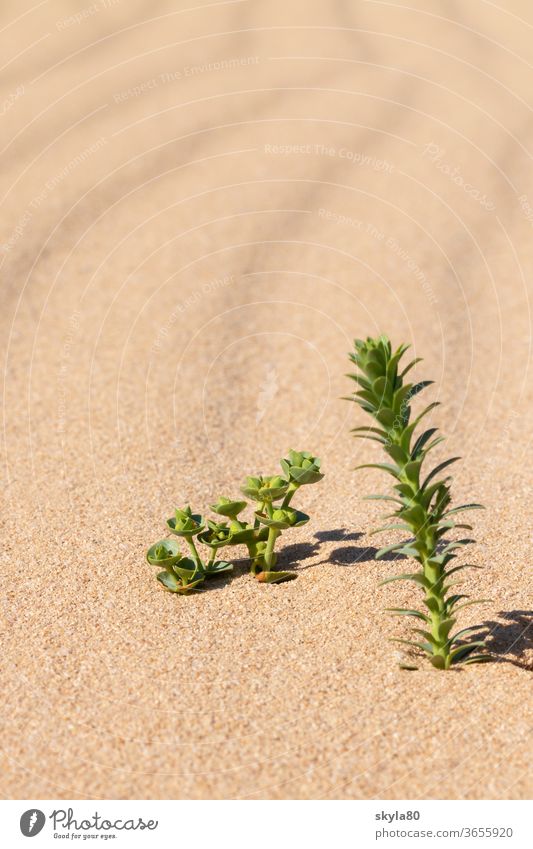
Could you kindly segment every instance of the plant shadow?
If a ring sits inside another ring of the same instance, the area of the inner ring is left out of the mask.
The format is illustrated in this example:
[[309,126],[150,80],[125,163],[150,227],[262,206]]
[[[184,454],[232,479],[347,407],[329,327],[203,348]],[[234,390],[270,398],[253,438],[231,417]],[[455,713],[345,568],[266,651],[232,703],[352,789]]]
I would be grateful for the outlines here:
[[316,532],[314,536],[319,542],[338,541],[358,540],[364,535],[359,532],[349,532],[344,528]]
[[[344,567],[356,565],[357,563],[370,561],[374,560],[379,549],[372,546],[363,547],[352,545],[346,545],[332,550],[328,559],[321,562],[339,565]],[[335,529],[335,530],[320,532],[314,535],[322,541],[350,542],[359,540],[365,535],[359,532],[349,532],[344,528]],[[380,559],[388,561],[405,559],[404,555],[400,555],[393,553],[389,553]]]
[[233,579],[248,572],[250,568],[250,560],[244,557],[238,558],[230,558],[229,555],[226,559],[232,563],[233,569],[230,571],[211,576],[206,579],[204,583],[200,585],[200,593],[223,590]]
[[295,567],[301,562],[317,555],[320,548],[320,542],[310,542],[291,544],[283,547],[279,552],[277,564],[276,568],[288,566]]
[[[286,545],[279,549],[276,570],[293,569],[300,571],[327,563],[346,567],[374,560],[378,549],[372,546],[364,547],[349,544],[333,549],[326,559],[317,561],[307,565],[299,565],[304,561],[317,556],[323,543],[328,542],[344,542],[349,543],[362,539],[364,533],[348,531],[345,527],[316,532],[313,541]],[[205,591],[218,590],[224,588],[233,578],[248,572],[250,568],[250,561],[248,557],[232,558],[233,568],[232,572],[223,573],[209,580],[201,590]],[[389,553],[380,559],[387,561],[405,559],[404,555]]]
[[533,671],[533,610],[514,610],[510,611],[500,611],[496,614],[505,622],[486,620],[479,625],[479,631],[472,638],[486,639],[486,649],[493,655],[496,662],[510,663],[523,669]]

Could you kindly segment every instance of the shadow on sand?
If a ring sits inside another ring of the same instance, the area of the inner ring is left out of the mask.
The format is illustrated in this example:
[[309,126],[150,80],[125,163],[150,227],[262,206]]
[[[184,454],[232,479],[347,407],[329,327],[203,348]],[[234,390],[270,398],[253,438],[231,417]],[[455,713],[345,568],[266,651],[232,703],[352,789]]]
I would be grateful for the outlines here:
[[[280,549],[277,568],[302,570],[326,563],[347,567],[374,560],[378,549],[374,547],[363,547],[351,544],[363,537],[362,533],[346,531],[345,527],[331,530],[317,532],[314,536],[314,541],[287,545]],[[494,656],[494,662],[512,664],[526,670],[533,670],[533,658],[530,654],[533,650],[533,610],[528,610],[499,611],[497,615],[504,621],[485,620],[479,624],[479,629],[469,639],[485,639],[488,652]],[[231,581],[232,577],[247,572],[249,568],[249,559],[234,559],[234,569],[232,573],[225,573],[209,582],[205,589],[212,590],[222,589]],[[321,545],[326,542],[348,543],[332,549],[328,558],[308,565],[300,565],[304,561],[319,555]],[[388,561],[407,559],[402,555],[391,553],[381,559]]]
[[486,620],[479,625],[479,631],[471,638],[478,639],[485,639],[487,650],[495,657],[495,662],[510,663],[523,669],[533,671],[533,627],[533,610],[514,610],[510,611],[500,611],[496,614],[505,622]]

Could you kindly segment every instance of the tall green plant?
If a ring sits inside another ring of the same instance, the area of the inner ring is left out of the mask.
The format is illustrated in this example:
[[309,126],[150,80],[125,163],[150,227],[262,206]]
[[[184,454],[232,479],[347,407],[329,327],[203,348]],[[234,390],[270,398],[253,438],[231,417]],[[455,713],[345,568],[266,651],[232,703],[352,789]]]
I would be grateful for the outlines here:
[[394,615],[413,617],[423,622],[423,627],[414,629],[416,640],[394,640],[422,649],[436,668],[445,669],[458,663],[469,664],[491,660],[490,655],[477,652],[485,646],[485,641],[471,637],[480,626],[461,629],[452,634],[458,612],[470,605],[485,602],[489,599],[471,600],[467,595],[454,591],[459,581],[451,578],[463,569],[479,568],[471,564],[452,565],[458,550],[475,541],[469,538],[447,541],[448,534],[455,529],[471,529],[470,525],[455,521],[455,516],[463,511],[483,508],[480,504],[473,503],[451,508],[451,475],[440,477],[441,473],[460,458],[453,457],[440,463],[424,475],[421,469],[429,452],[444,439],[436,434],[438,429],[432,426],[415,436],[416,430],[424,417],[437,406],[438,402],[430,403],[413,419],[411,404],[414,398],[434,381],[408,382],[406,376],[420,358],[411,361],[400,371],[400,361],[409,346],[402,345],[394,352],[386,335],[373,339],[355,340],[355,349],[350,358],[357,368],[357,373],[348,375],[357,385],[357,390],[347,399],[354,401],[375,419],[377,426],[353,428],[356,437],[374,440],[381,444],[392,462],[365,464],[356,468],[378,468],[394,477],[394,495],[373,495],[366,498],[389,502],[396,505],[393,512],[383,517],[394,521],[374,532],[401,530],[410,534],[409,538],[380,549],[375,556],[378,560],[392,551],[413,558],[420,564],[421,570],[387,579],[383,584],[401,580],[412,581],[423,589],[425,611],[397,608],[387,609]]

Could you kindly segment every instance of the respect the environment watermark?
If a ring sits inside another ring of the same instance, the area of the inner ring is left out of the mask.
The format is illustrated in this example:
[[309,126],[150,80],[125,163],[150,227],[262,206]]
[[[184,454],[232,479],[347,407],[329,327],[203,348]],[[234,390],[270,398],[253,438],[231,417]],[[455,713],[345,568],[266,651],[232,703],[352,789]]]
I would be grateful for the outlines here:
[[394,236],[388,236],[382,231],[370,222],[365,222],[360,219],[351,216],[347,216],[325,208],[319,208],[318,215],[322,218],[333,223],[350,227],[364,233],[377,241],[384,243],[389,250],[401,260],[419,283],[427,299],[433,305],[439,302],[426,274],[405,248],[403,248]]
[[101,137],[87,147],[69,161],[66,166],[46,181],[42,186],[40,190],[32,199],[20,217],[10,236],[0,247],[4,253],[10,252],[22,236],[24,231],[36,212],[43,204],[51,193],[77,168],[84,163],[95,153],[107,144],[107,138]]
[[158,75],[129,88],[115,93],[112,98],[116,104],[133,98],[137,98],[153,89],[207,73],[211,73],[234,70],[238,68],[259,64],[260,60],[259,56],[243,56],[224,59],[193,65],[188,65],[181,68],[163,72]]

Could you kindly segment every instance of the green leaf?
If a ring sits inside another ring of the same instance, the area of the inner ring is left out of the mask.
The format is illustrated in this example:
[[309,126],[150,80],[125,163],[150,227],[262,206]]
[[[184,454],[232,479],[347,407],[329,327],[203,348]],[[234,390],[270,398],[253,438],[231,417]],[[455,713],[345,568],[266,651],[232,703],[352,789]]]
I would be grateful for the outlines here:
[[433,646],[429,643],[421,643],[409,640],[397,638],[390,638],[390,641],[395,643],[406,644],[420,649],[426,653],[432,656]]
[[401,517],[407,521],[422,527],[427,523],[428,517],[423,508],[417,504],[413,504],[412,506],[400,512]]
[[177,563],[172,565],[172,571],[181,578],[182,582],[189,584],[195,578],[198,573],[197,564],[190,558],[184,558],[186,557],[180,559]]
[[412,545],[406,545],[399,549],[399,553],[401,553],[408,557],[419,558],[419,553],[417,549]]
[[361,399],[367,403],[376,410],[377,408],[375,402],[376,400],[374,395],[371,391],[367,390],[360,390],[355,393],[355,397]]
[[422,629],[416,628],[412,628],[413,632],[417,633],[426,638],[429,644],[437,648],[438,648],[440,644],[438,639],[434,638],[432,634]]
[[425,448],[423,453],[425,457],[434,447],[446,440],[444,436],[440,436],[432,440]]
[[370,390],[371,388],[371,383],[367,378],[362,375],[349,373],[345,375],[347,377],[353,380],[363,389]]
[[445,531],[456,528],[461,529],[473,530],[473,528],[470,524],[464,523],[444,522],[439,525],[439,530]]
[[382,398],[386,390],[387,384],[386,376],[382,376],[375,379],[372,385],[372,390],[378,398]]
[[438,613],[440,608],[438,603],[436,599],[432,598],[426,598],[422,601],[428,608],[432,613]]
[[414,487],[410,484],[406,483],[402,483],[394,485],[394,489],[397,491],[407,499],[411,500],[415,494],[416,490],[416,487]]
[[456,513],[468,510],[477,509],[486,509],[483,505],[475,503],[461,505],[460,506],[453,508],[445,513],[444,516],[448,516]]
[[409,526],[403,523],[397,523],[399,524],[394,524],[381,527],[377,529],[372,530],[369,535],[371,536],[385,531],[397,530],[401,530],[409,532],[411,530]]
[[181,586],[181,582],[177,578],[175,575],[165,570],[161,572],[156,576],[158,581],[163,584],[165,588],[171,591],[174,591]]
[[[442,490],[443,485],[445,485],[446,481],[451,479],[450,475],[449,477],[442,480],[436,482],[426,489],[426,488],[420,490],[420,499],[425,509],[428,509],[432,499],[435,494]],[[437,503],[439,503],[438,498],[437,499]]]
[[408,372],[419,362],[421,362],[423,358],[419,357],[413,359],[404,369],[399,376],[403,379]]
[[382,407],[375,415],[376,419],[387,428],[393,428],[395,421],[395,415],[393,411],[386,407]]
[[465,636],[474,632],[477,632],[484,626],[480,625],[475,625],[477,626],[472,626],[464,628],[457,632],[452,636],[448,640],[449,645],[454,645],[455,641]]
[[380,347],[376,347],[368,351],[368,358],[369,362],[372,362],[384,369],[386,365],[386,355]]
[[380,470],[385,471],[389,473],[398,479],[400,470],[393,466],[389,464],[379,463],[372,463],[370,464],[364,464],[356,466],[354,470],[358,470],[366,468],[376,468]]
[[475,543],[475,540],[470,538],[466,538],[457,540],[450,543],[443,547],[441,554],[446,554],[464,546]]
[[411,456],[415,460],[418,454],[423,448],[426,443],[438,429],[434,427],[425,431],[419,436],[414,445],[412,449]]
[[415,460],[407,463],[404,468],[404,473],[407,478],[413,485],[417,485],[419,477],[421,462],[420,460]]
[[362,500],[367,501],[373,500],[388,501],[398,503],[396,504],[402,505],[403,502],[398,499],[391,496],[379,495],[371,495],[369,496],[363,496]]
[[408,400],[410,401],[418,394],[427,387],[433,384],[435,382],[432,380],[425,380],[413,385],[410,389],[408,395]]
[[391,577],[383,580],[379,583],[379,587],[399,580],[412,581],[421,585],[426,588],[430,588],[431,585],[429,580],[419,573],[405,573],[400,575]]
[[493,656],[486,654],[488,655],[481,655],[469,656],[466,660],[462,662],[463,665],[467,665],[471,664],[480,663],[494,662],[495,658]]
[[386,371],[387,377],[391,380],[396,373],[399,362],[404,353],[408,350],[409,346],[405,345],[401,345],[389,359],[387,363]]
[[365,371],[368,377],[373,380],[380,376],[383,372],[383,367],[378,364],[379,363],[373,362],[367,362],[365,367]]
[[453,567],[452,569],[448,570],[444,573],[446,578],[456,572],[466,569],[482,569],[483,567],[474,564],[470,564],[466,563],[468,564],[464,564],[457,566]]
[[216,561],[208,567],[203,568],[200,573],[201,574],[207,577],[211,576],[215,576],[219,574],[233,570],[233,563],[226,561]]
[[239,513],[246,508],[248,502],[242,501],[234,501],[224,496],[218,498],[217,502],[210,505],[210,509],[217,514],[225,516],[231,519],[236,519]]
[[431,620],[430,618],[420,611],[408,609],[398,608],[385,608],[385,611],[391,613],[392,615],[405,616],[409,616],[418,618],[424,621],[429,624]]
[[464,594],[455,594],[448,597],[445,601],[446,610],[451,614],[455,606],[461,599],[465,598],[469,598],[469,596]]
[[385,555],[392,552],[402,548],[405,542],[398,542],[380,549],[376,552],[375,557],[376,561],[380,559]]
[[165,568],[172,565],[182,559],[177,540],[171,539],[161,539],[149,548],[146,555],[148,562],[152,565],[159,566]]
[[490,599],[481,599],[477,600],[472,600],[464,603],[453,609],[455,614],[466,607],[478,604],[490,603],[494,600]]
[[445,658],[440,655],[433,655],[430,659],[431,664],[438,669],[445,669],[446,667]]
[[485,640],[480,641],[474,641],[468,644],[464,645],[452,650],[450,653],[451,661],[453,663],[457,662],[468,655],[476,648],[485,646]]
[[272,517],[258,511],[254,513],[255,518],[262,524],[268,527],[278,530],[283,530],[290,527],[290,522],[288,514],[288,511],[282,510],[276,510]]
[[388,444],[385,449],[385,450],[393,460],[397,463],[399,468],[401,468],[405,465],[409,458],[408,454],[398,445],[394,444]]
[[424,417],[435,408],[440,405],[440,402],[436,401],[428,405],[416,418],[410,426],[413,431],[422,419]]
[[197,577],[196,580],[187,583],[177,580],[176,577],[168,572],[164,571],[157,575],[157,579],[165,588],[171,592],[185,595],[197,590],[198,585],[203,582],[204,578],[201,576]]
[[438,627],[438,633],[440,641],[448,641],[449,632],[457,620],[453,618],[449,618],[441,621]]
[[376,434],[386,439],[389,437],[386,431],[373,427],[355,427],[357,428],[352,428],[350,432],[354,433],[361,432],[363,435],[367,433],[371,433]]
[[461,459],[458,455],[457,457],[453,457],[441,463],[434,468],[429,474],[426,478],[421,487],[422,490],[424,490],[429,482],[441,471],[460,459]]
[[398,386],[394,393],[393,400],[393,413],[400,418],[403,411],[407,410],[409,402],[409,393],[413,385],[409,383],[407,384]]

